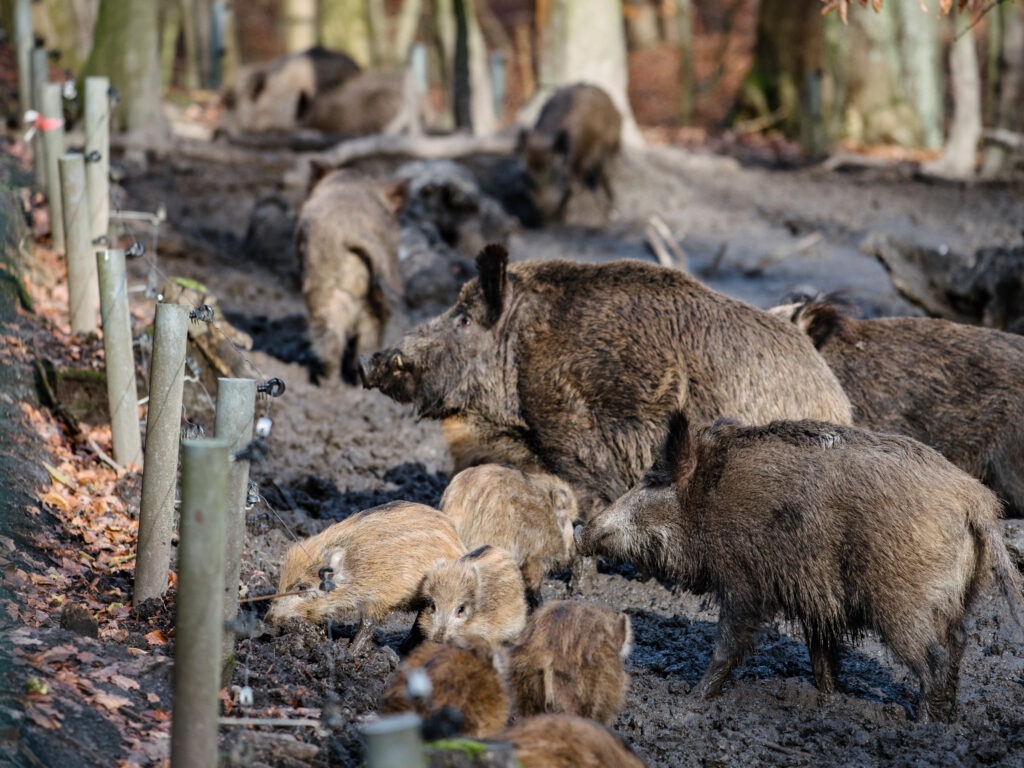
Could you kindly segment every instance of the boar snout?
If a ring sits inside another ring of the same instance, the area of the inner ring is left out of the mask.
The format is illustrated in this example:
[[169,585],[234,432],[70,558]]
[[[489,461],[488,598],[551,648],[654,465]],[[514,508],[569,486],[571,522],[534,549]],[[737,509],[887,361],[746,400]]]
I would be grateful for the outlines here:
[[361,357],[359,363],[359,376],[364,388],[370,389],[377,388],[398,402],[410,402],[415,394],[415,380],[413,367],[408,359],[395,349],[387,349],[368,356]]

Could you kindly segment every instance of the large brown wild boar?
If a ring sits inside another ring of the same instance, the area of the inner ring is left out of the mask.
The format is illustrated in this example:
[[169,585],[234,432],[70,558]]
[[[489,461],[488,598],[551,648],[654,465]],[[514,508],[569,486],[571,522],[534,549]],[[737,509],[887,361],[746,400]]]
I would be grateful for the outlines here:
[[489,544],[507,551],[519,566],[526,587],[527,601],[532,606],[538,605],[543,578],[552,570],[569,566],[574,552],[573,525],[578,515],[577,503],[572,491],[565,482],[548,473],[528,473],[514,467],[495,464],[486,464],[464,470],[454,476],[442,495],[439,507],[448,516],[464,544],[470,548]]
[[520,134],[517,152],[528,183],[533,200],[542,221],[562,221],[575,185],[581,184],[590,189],[600,186],[610,205],[613,198],[608,172],[620,149],[622,117],[610,97],[598,86],[581,83],[557,89],[546,101],[533,128]]
[[522,768],[643,768],[644,764],[623,742],[614,732],[595,722],[579,717],[555,714],[546,714],[523,719],[496,735],[496,740],[513,744],[517,764]]
[[[276,599],[267,614],[267,623],[279,624],[293,616],[314,623],[342,618],[347,614],[358,612],[360,627],[352,646],[354,652],[360,652],[371,639],[374,626],[395,610],[412,610],[419,607],[420,590],[425,577],[439,560],[460,558],[465,549],[446,516],[431,507],[411,502],[392,503],[357,513],[315,535],[291,546],[284,555],[280,574],[278,593],[302,592]],[[333,570],[329,575],[334,586],[329,591],[322,589],[320,572],[325,566]]]
[[426,639],[439,642],[474,636],[496,645],[514,640],[524,628],[527,610],[524,594],[525,588],[518,566],[506,551],[492,546],[480,546],[459,558],[437,563],[424,579],[421,591],[423,606],[418,619],[419,630]]
[[[414,710],[424,718],[429,718],[447,707],[459,711],[461,723],[460,733],[466,736],[480,738],[493,734],[506,726],[511,713],[511,701],[503,679],[504,663],[501,658],[501,651],[482,639],[470,636],[460,640],[457,645],[426,642],[417,647],[392,675],[382,697],[380,709],[382,715]],[[430,683],[428,696],[418,696],[410,691],[410,678],[418,670],[423,671]]]
[[1010,516],[1024,516],[1024,337],[991,329],[960,324],[940,319],[911,317],[866,319],[848,318],[834,302],[814,301],[773,308],[806,332],[835,373],[851,401],[855,424],[876,430],[908,435],[936,449],[952,462],[984,482],[1002,498]]
[[317,46],[302,52],[280,56],[270,61],[240,67],[233,83],[225,88],[221,97],[223,109],[219,121],[219,128],[229,134],[294,131],[303,113],[320,95],[340,85],[360,71],[359,65],[345,53]]
[[509,677],[515,696],[518,715],[527,716],[548,712],[583,716],[610,725],[622,709],[629,681],[623,663],[632,649],[632,629],[628,615],[600,605],[575,601],[554,601],[546,604],[533,613],[510,654]]
[[358,356],[381,348],[389,322],[401,305],[402,283],[398,267],[397,211],[400,204],[400,191],[393,186],[350,171],[339,170],[328,173],[317,183],[300,211],[297,225],[296,250],[299,258],[303,296],[309,313],[313,347],[328,379],[341,376],[354,383]]
[[507,263],[506,249],[492,244],[478,256],[479,278],[466,283],[455,306],[409,333],[395,346],[360,362],[364,385],[378,388],[397,401],[414,403],[420,416],[438,419],[462,416],[482,445],[497,443],[506,462],[517,443],[535,457],[536,465],[570,483],[585,518],[595,504],[609,504],[635,483],[650,464],[663,439],[669,414],[685,406],[696,418],[710,421],[723,416],[750,423],[806,417],[849,424],[850,406],[836,378],[805,336],[790,324],[742,302],[719,294],[681,272],[638,261],[586,264],[563,261]]
[[676,414],[670,426],[662,460],[631,490],[576,533],[580,549],[632,561],[698,594],[711,594],[721,605],[716,644],[710,664],[696,690],[702,696],[715,695],[751,645],[755,629],[779,612],[802,627],[812,662],[815,683],[822,692],[835,691],[841,638],[872,628],[920,681],[919,719],[951,716],[965,641],[964,615],[993,572],[1016,617],[1022,616],[1020,578],[1010,560],[997,523],[1001,505],[992,492],[931,449],[907,437],[813,421],[777,422],[762,426],[719,424],[690,431],[685,416]]

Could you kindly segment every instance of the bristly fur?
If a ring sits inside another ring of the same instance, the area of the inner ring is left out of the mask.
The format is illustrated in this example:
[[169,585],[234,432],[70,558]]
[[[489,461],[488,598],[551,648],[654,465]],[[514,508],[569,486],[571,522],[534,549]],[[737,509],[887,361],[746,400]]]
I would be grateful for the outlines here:
[[493,326],[502,314],[507,283],[507,273],[508,253],[504,246],[497,244],[489,244],[481,251],[476,260],[481,288],[485,302],[487,312],[486,319],[488,326]]

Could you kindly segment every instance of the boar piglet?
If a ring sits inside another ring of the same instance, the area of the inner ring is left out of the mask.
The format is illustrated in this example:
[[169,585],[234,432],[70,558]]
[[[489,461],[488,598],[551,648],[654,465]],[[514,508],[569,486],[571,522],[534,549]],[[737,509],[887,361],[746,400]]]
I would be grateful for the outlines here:
[[1008,516],[1024,517],[1024,336],[939,319],[914,317],[861,319],[846,316],[833,299],[781,306],[769,310],[785,317],[806,333],[837,376],[852,404],[855,424],[874,430],[908,435],[932,447],[962,469],[980,479],[1003,499]]
[[437,642],[476,636],[496,645],[514,640],[524,627],[527,611],[522,577],[516,563],[506,551],[490,546],[481,546],[457,559],[438,562],[425,577],[422,588],[423,609],[418,620],[418,627],[424,638]]
[[1010,560],[998,528],[999,502],[991,491],[931,449],[907,437],[812,421],[776,422],[761,427],[720,424],[690,431],[684,415],[672,418],[663,459],[640,483],[576,533],[580,549],[638,563],[667,580],[718,600],[720,615],[713,658],[696,691],[703,696],[715,695],[750,646],[756,628],[780,612],[803,628],[818,689],[835,691],[841,638],[872,629],[920,681],[919,719],[950,716],[954,707],[959,667],[965,644],[964,615],[993,570],[1015,616],[1021,616],[1020,578]]
[[576,494],[582,518],[621,495],[636,482],[651,463],[663,439],[669,414],[685,406],[695,418],[710,421],[723,416],[753,424],[784,418],[812,418],[849,424],[849,403],[836,378],[805,335],[779,318],[713,291],[685,273],[638,261],[588,264],[558,261],[509,262],[505,248],[490,244],[477,258],[479,277],[466,283],[455,306],[409,333],[398,344],[360,362],[364,385],[378,388],[395,400],[414,404],[420,416],[437,419],[458,418],[486,456],[490,445],[507,462],[528,453],[536,466],[567,481]]
[[[301,592],[276,599],[266,617],[268,624],[279,624],[288,618],[297,617],[313,623],[341,619],[347,614],[358,612],[360,627],[352,646],[353,652],[360,652],[371,639],[373,627],[394,610],[416,610],[424,578],[438,560],[461,557],[465,549],[446,516],[431,507],[411,502],[392,503],[357,513],[313,536],[291,546],[285,554],[281,569],[278,593]],[[333,570],[329,574],[333,589],[322,589],[320,572],[325,566]]]
[[[481,738],[493,734],[506,726],[511,713],[511,703],[503,677],[505,664],[502,650],[477,637],[465,637],[451,644],[425,642],[418,646],[393,674],[383,695],[380,708],[381,714],[391,714],[413,710],[426,719],[437,716],[446,708],[457,711],[460,724],[459,733],[472,738]],[[429,685],[425,687],[415,679],[417,674],[425,675]]]
[[579,513],[575,496],[565,481],[546,473],[528,473],[513,467],[494,464],[487,464],[463,470],[453,477],[441,498],[440,509],[448,516],[464,544],[470,548],[488,544],[506,550],[518,564],[526,587],[528,604],[538,606],[543,579],[552,569],[568,567],[574,554],[573,525]]
[[356,362],[360,355],[380,349],[388,326],[401,304],[402,283],[398,268],[397,210],[400,204],[401,188],[349,171],[331,171],[317,181],[300,212],[297,225],[296,251],[299,259],[302,291],[309,314],[313,347],[328,379],[341,375],[353,384],[356,379]]
[[539,216],[543,222],[563,220],[574,186],[582,184],[591,190],[600,186],[610,206],[613,198],[608,172],[620,149],[622,117],[608,94],[597,86],[579,83],[558,89],[546,101],[533,128],[520,133],[517,153]]
[[643,768],[644,764],[613,731],[591,720],[570,715],[546,714],[520,720],[495,736],[495,740],[513,743],[517,765],[521,768]]
[[510,653],[510,681],[515,692],[518,714],[526,716],[548,712],[583,716],[610,725],[622,709],[629,680],[623,664],[632,649],[632,629],[628,615],[597,604],[572,601],[554,601],[544,605],[531,615],[523,632]]

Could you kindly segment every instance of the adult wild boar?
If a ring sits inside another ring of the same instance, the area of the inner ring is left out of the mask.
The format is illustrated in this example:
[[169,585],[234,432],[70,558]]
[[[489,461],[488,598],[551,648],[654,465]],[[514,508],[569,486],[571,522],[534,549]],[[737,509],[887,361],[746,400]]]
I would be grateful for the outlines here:
[[388,135],[403,132],[420,133],[422,104],[410,71],[387,72],[359,72],[336,86],[313,96],[300,99],[297,109],[301,125],[327,134],[347,136],[360,136],[380,133]]
[[545,103],[533,129],[520,133],[517,153],[535,205],[542,221],[562,221],[575,186],[581,184],[590,189],[600,186],[610,206],[613,195],[608,173],[609,166],[619,154],[622,118],[610,97],[599,87],[578,82],[555,91]]
[[579,550],[632,561],[693,592],[711,594],[721,606],[716,644],[710,664],[696,690],[702,696],[715,695],[751,645],[757,628],[780,612],[803,628],[817,687],[825,693],[835,691],[841,639],[872,629],[920,680],[919,720],[949,716],[954,708],[960,663],[966,640],[964,616],[993,571],[1017,621],[1024,614],[1020,578],[1008,554],[998,525],[999,501],[991,491],[930,448],[907,437],[814,421],[780,421],[758,426],[723,424],[690,430],[685,415],[673,415],[661,460],[634,488],[576,532]]
[[220,117],[220,129],[230,134],[292,131],[297,128],[300,117],[321,94],[337,87],[360,71],[359,65],[345,53],[316,46],[305,51],[278,57],[267,62],[247,65],[240,68],[233,83],[224,89],[220,100],[224,109]]
[[936,449],[954,464],[983,481],[1003,499],[1009,516],[1024,517],[1024,337],[987,328],[965,325],[939,319],[915,317],[860,319],[845,316],[839,306],[831,301],[811,301],[772,309],[806,332],[839,379],[852,404],[854,423],[871,429],[908,435]]
[[805,336],[790,324],[737,300],[718,294],[681,272],[638,261],[590,264],[560,261],[507,263],[506,249],[491,244],[477,257],[479,277],[466,283],[454,307],[405,336],[397,345],[360,362],[364,385],[379,388],[396,401],[414,403],[420,416],[438,419],[463,416],[481,445],[499,444],[504,461],[512,457],[510,446],[520,443],[542,469],[566,480],[577,495],[582,516],[623,494],[649,466],[663,438],[669,414],[685,406],[698,419],[712,420],[724,416],[750,423],[764,423],[774,419],[810,417],[849,424],[849,403],[834,375]]
[[315,185],[300,212],[297,225],[296,247],[300,268],[302,290],[310,320],[313,347],[329,380],[339,375],[354,383],[358,356],[381,348],[389,321],[402,304],[402,283],[398,266],[397,212],[400,192],[391,185],[350,171],[338,170],[327,174]]

